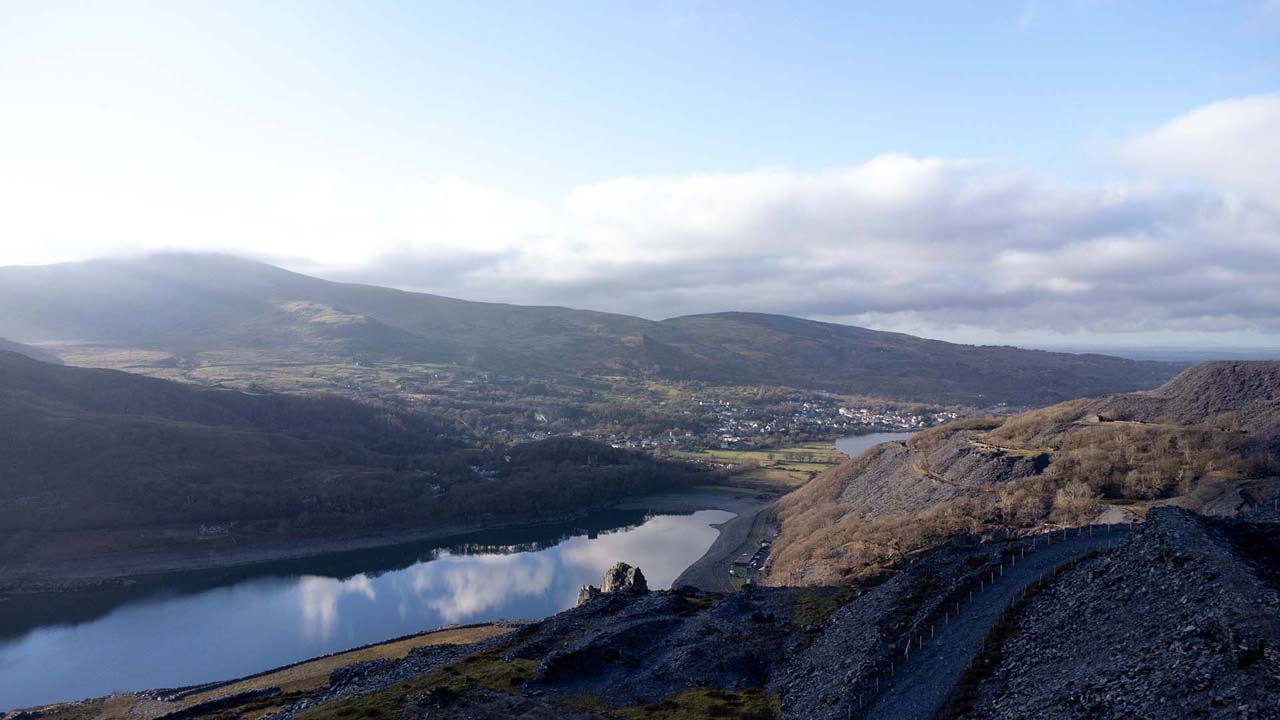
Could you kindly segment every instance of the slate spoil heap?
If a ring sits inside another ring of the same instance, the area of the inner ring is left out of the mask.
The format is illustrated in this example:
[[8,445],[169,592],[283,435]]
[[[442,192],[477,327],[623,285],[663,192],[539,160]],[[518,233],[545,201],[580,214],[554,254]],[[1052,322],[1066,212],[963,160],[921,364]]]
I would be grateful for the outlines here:
[[1156,509],[1132,540],[1116,551],[1081,563],[1061,573],[1027,604],[1013,622],[1011,633],[998,650],[998,662],[956,716],[976,719],[1037,718],[1280,718],[1280,545],[1276,526],[1232,520],[1214,520],[1173,508]]

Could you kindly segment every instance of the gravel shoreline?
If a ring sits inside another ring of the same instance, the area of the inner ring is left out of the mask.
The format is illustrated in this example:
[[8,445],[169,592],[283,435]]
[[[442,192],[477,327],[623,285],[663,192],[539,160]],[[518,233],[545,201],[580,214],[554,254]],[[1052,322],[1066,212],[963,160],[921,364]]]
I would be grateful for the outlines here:
[[622,507],[636,507],[658,512],[686,512],[708,509],[717,509],[735,513],[735,517],[717,526],[719,534],[709,549],[676,578],[672,587],[690,586],[708,592],[733,592],[735,588],[729,574],[733,562],[748,548],[754,549],[767,530],[772,510],[778,495],[748,491],[734,492],[724,488],[709,488],[702,490],[647,498]]

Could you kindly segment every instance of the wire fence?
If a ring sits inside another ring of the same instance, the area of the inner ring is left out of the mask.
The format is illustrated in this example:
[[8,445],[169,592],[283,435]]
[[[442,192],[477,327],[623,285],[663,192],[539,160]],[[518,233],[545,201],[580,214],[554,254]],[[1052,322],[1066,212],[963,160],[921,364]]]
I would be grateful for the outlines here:
[[[939,641],[938,630],[944,630],[962,614],[975,600],[979,600],[1004,577],[1006,568],[1012,569],[1039,549],[1062,543],[1072,538],[1110,536],[1117,532],[1126,532],[1132,529],[1134,523],[1120,523],[1062,528],[1039,534],[1017,541],[1019,547],[1011,552],[1005,550],[994,568],[985,568],[982,573],[970,576],[968,583],[953,589],[922,618],[915,623],[905,637],[891,646],[887,665],[882,665],[869,677],[860,677],[856,683],[855,697],[849,707],[847,716],[851,719],[871,709],[882,693],[890,687],[897,676],[905,671],[913,656],[923,651],[926,645]],[[1018,604],[1031,586],[1053,572],[1055,568],[1049,568],[1044,572],[1018,586],[1011,600],[1003,605],[1010,606]],[[985,632],[979,651],[985,650],[986,636]]]

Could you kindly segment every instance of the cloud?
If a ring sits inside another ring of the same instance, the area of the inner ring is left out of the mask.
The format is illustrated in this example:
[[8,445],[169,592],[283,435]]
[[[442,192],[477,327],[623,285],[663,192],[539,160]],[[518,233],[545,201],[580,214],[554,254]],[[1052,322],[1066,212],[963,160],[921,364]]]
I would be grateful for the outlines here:
[[[1206,171],[1190,160],[1141,182],[1088,187],[1055,186],[1027,172],[978,162],[885,155],[860,165],[810,173],[779,170],[710,175],[621,178],[578,188],[539,217],[554,219],[536,230],[510,234],[508,248],[488,255],[460,254],[466,266],[446,277],[430,272],[443,261],[436,257],[415,266],[414,250],[340,274],[366,280],[418,278],[415,287],[442,293],[519,302],[554,303],[654,316],[732,309],[778,312],[894,327],[906,321],[938,328],[966,325],[1009,331],[1082,330],[1101,332],[1240,330],[1277,333],[1280,323],[1273,310],[1280,285],[1280,223],[1267,201],[1267,174],[1210,166],[1215,183],[1205,188],[1167,181]],[[1187,149],[1187,158],[1213,157]],[[1143,138],[1131,147],[1155,147]]]
[[971,160],[886,154],[857,165],[810,171],[769,168],[749,172],[615,178],[578,187],[555,199],[536,199],[454,178],[430,182],[384,174],[250,177],[243,188],[205,192],[145,174],[123,182],[53,165],[0,189],[7,201],[0,236],[37,238],[0,249],[10,261],[38,251],[57,259],[130,249],[217,249],[248,254],[336,279],[363,281],[474,299],[575,306],[658,317],[734,309],[785,313],[925,332],[962,327],[1004,332],[1280,332],[1280,173],[1280,96],[1271,95],[1207,104],[1120,145],[1115,157],[1125,179],[1088,185],[1062,185],[1028,169]]
[[1280,93],[1212,103],[1174,119],[1153,132],[1131,140],[1121,150],[1122,158],[1144,173],[1161,177],[1197,181],[1209,188],[1229,193],[1247,201],[1267,203],[1273,210],[1280,210],[1280,128]]

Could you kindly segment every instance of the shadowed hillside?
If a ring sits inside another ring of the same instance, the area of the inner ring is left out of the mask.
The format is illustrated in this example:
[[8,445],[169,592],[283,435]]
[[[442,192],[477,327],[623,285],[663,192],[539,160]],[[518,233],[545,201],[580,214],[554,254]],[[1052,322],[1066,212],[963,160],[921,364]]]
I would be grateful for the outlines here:
[[1043,404],[1083,395],[1153,387],[1172,375],[1175,366],[1108,357],[962,345],[776,315],[729,313],[682,317],[656,322],[628,316],[555,307],[532,307],[474,302],[368,286],[328,282],[253,262],[217,255],[157,255],[139,259],[0,268],[0,334],[26,341],[75,341],[172,353],[178,362],[198,362],[201,354],[266,355],[281,363],[334,361],[451,363],[491,371],[534,376],[581,375],[628,375],[725,384],[771,384],[902,399],[983,406],[996,403]]
[[998,420],[966,420],[923,432],[904,442],[881,444],[827,472],[779,502],[780,533],[770,574],[771,582],[786,584],[834,583],[847,576],[875,572],[914,551],[960,533],[988,534],[1031,528],[1044,523],[1074,525],[1089,522],[1106,511],[1114,521],[1140,516],[1153,505],[1176,504],[1207,512],[1229,514],[1256,501],[1280,469],[1280,362],[1214,362],[1193,367],[1155,391],[1076,400]]
[[0,556],[7,561],[0,573],[6,580],[40,574],[44,560],[78,560],[100,553],[180,548],[191,543],[226,551],[222,544],[336,535],[370,529],[381,531],[411,525],[418,530],[478,521],[499,524],[579,512],[629,496],[678,486],[700,475],[683,465],[572,438],[514,448],[508,461],[457,444],[453,430],[430,416],[368,405],[334,397],[254,394],[208,389],[114,371],[48,365],[15,353],[0,352],[0,499]]

